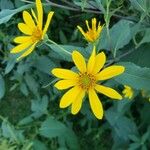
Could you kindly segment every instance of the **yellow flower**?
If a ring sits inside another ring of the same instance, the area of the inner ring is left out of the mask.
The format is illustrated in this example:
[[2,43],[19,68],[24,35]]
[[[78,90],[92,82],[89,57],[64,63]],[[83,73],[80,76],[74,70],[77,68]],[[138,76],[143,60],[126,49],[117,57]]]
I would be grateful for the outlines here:
[[42,5],[41,0],[36,0],[37,15],[37,17],[35,13],[31,8],[32,15],[30,15],[27,11],[23,11],[23,17],[24,23],[19,23],[18,26],[19,30],[26,35],[24,36],[20,36],[15,38],[14,41],[15,43],[19,44],[11,50],[11,53],[19,53],[23,51],[24,52],[18,59],[19,61],[19,59],[28,55],[33,51],[37,43],[44,39],[46,33],[52,18],[54,12],[49,12],[46,23],[43,29],[43,9]]
[[83,30],[80,26],[77,26],[77,27],[82,34],[85,38],[87,41],[92,43],[96,41],[99,37],[103,28],[104,27],[100,25],[100,22],[98,22],[98,26],[96,26],[97,23],[96,18],[93,18],[92,21],[92,25],[91,29],[87,20],[86,21],[87,28],[88,30],[86,32],[84,31]]
[[97,55],[96,54],[95,46],[91,55],[87,63],[87,65],[84,58],[78,51],[73,51],[72,56],[72,58],[76,66],[79,71],[80,72],[76,73],[70,70],[66,69],[56,68],[52,70],[52,74],[61,79],[61,80],[56,83],[55,87],[60,90],[71,88],[68,92],[65,93],[61,99],[60,104],[60,108],[65,108],[72,104],[71,111],[72,114],[77,114],[81,108],[83,99],[86,93],[88,94],[91,108],[94,114],[98,119],[102,119],[103,115],[103,109],[102,104],[99,98],[96,93],[96,91],[105,95],[113,99],[122,99],[122,96],[113,89],[99,84],[97,83],[100,81],[106,80],[123,73],[125,69],[123,66],[116,66],[118,65],[111,66],[106,68],[101,71],[106,61],[106,57],[104,53],[105,52],[102,52]]
[[125,98],[127,98],[132,99],[134,92],[132,88],[130,86],[124,85],[124,89],[122,93],[123,93]]

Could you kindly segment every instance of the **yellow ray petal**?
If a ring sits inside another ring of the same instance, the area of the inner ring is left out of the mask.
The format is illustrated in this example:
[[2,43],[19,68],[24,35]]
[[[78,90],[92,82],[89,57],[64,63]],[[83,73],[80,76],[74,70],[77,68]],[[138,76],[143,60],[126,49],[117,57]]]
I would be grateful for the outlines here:
[[14,41],[16,43],[24,43],[28,41],[31,41],[31,36],[19,36],[15,38]]
[[77,51],[73,51],[72,56],[72,58],[76,66],[81,73],[87,72],[86,71],[86,63],[83,56]]
[[30,41],[25,43],[20,44],[12,49],[10,53],[18,53],[29,47],[32,43]]
[[87,29],[90,30],[89,23],[87,19],[86,21]]
[[115,90],[111,88],[104,86],[100,85],[96,85],[95,88],[97,91],[113,99],[116,99],[121,100],[122,98],[122,96]]
[[44,37],[44,36],[46,33],[50,23],[53,15],[54,13],[55,12],[50,12],[48,15],[46,23],[43,30],[43,39]]
[[77,83],[77,81],[75,80],[62,80],[58,81],[54,86],[58,89],[61,90],[69,88],[76,85]]
[[36,6],[37,10],[38,22],[39,27],[42,31],[43,21],[43,9],[42,5],[41,0],[36,0]]
[[80,111],[82,104],[83,99],[85,95],[85,91],[83,90],[81,90],[79,94],[73,102],[72,105],[71,109],[71,113],[75,115],[76,114]]
[[24,57],[26,57],[28,55],[34,50],[36,43],[34,43],[29,49],[24,52],[21,56],[17,58],[17,61]]
[[97,76],[97,80],[104,80],[109,79],[115,76],[122,74],[125,70],[126,69],[122,66],[114,66],[116,65],[112,66],[106,68],[100,72]]
[[78,30],[81,32],[84,37],[86,37],[86,34],[83,29],[79,26],[77,26]]
[[93,112],[96,117],[96,118],[101,119],[103,118],[103,109],[102,104],[100,100],[94,90],[92,89],[93,90],[89,90],[89,99],[91,108]]
[[92,29],[95,33],[96,31],[96,18],[93,18],[92,21]]
[[23,33],[27,35],[32,35],[32,29],[30,27],[23,23],[19,23],[18,26],[19,30]]
[[65,69],[56,68],[52,70],[52,74],[59,78],[66,79],[73,79],[71,80],[76,79],[78,78],[78,74],[70,70],[66,69]]
[[76,86],[74,87],[68,91],[64,94],[60,101],[60,108],[65,108],[69,106],[77,97],[80,92],[81,89],[78,87]]
[[96,47],[94,45],[92,53],[89,59],[87,66],[87,72],[90,73],[93,71],[95,63]]
[[99,72],[103,67],[106,61],[106,56],[104,52],[102,52],[98,54],[95,59],[95,63],[93,71],[93,74],[95,74]]
[[28,24],[26,25],[34,29],[35,28],[35,24],[34,21],[31,16],[27,11],[23,11],[23,19],[25,23],[26,24]]
[[101,32],[104,26],[105,25],[101,26],[100,24],[99,22],[97,32],[99,36]]
[[38,20],[33,9],[31,7],[31,11],[33,18],[35,19],[36,25],[38,22]]

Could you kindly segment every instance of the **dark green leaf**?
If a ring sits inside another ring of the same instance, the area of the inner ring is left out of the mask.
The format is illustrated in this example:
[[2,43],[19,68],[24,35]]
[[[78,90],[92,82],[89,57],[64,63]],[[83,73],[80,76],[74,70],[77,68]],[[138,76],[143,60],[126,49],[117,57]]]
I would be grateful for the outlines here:
[[128,85],[134,88],[135,89],[142,90],[146,89],[144,90],[149,90],[150,80],[150,69],[148,68],[142,68],[132,63],[126,62],[122,63],[119,63],[119,65],[121,65],[125,67],[125,72],[117,77],[116,76],[115,80],[124,85]]

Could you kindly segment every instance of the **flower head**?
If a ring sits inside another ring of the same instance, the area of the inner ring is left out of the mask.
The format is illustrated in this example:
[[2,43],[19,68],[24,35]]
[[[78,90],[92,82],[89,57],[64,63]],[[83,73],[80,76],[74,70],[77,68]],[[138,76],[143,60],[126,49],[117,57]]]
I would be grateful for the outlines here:
[[124,85],[124,90],[121,92],[123,93],[125,98],[127,98],[132,99],[134,92],[132,88],[130,86]]
[[26,11],[23,11],[23,17],[24,23],[19,23],[18,26],[19,30],[26,35],[23,36],[15,37],[14,42],[18,44],[18,45],[11,50],[11,53],[19,53],[23,51],[24,52],[18,59],[22,58],[30,54],[34,49],[37,43],[44,39],[46,33],[52,18],[54,12],[49,12],[45,26],[43,28],[43,9],[42,5],[41,0],[36,0],[36,2],[37,16],[35,13],[31,8],[31,11],[32,15]]
[[86,19],[87,30],[88,29],[86,32],[84,31],[83,30],[80,26],[77,26],[77,27],[82,34],[85,38],[87,41],[92,43],[96,41],[99,37],[103,28],[104,27],[100,25],[100,22],[98,22],[98,27],[97,24],[96,18],[93,18],[92,21],[92,25],[90,29],[89,23]]
[[96,93],[96,91],[105,95],[113,99],[122,99],[122,97],[118,92],[113,89],[99,84],[98,82],[109,79],[120,74],[124,72],[124,70],[125,70],[123,66],[118,66],[116,65],[108,67],[102,70],[101,70],[103,67],[106,61],[106,57],[104,53],[105,52],[102,52],[97,55],[96,54],[95,46],[91,55],[87,63],[87,65],[84,58],[78,51],[73,51],[72,56],[72,58],[78,70],[78,73],[72,71],[67,69],[56,68],[52,70],[52,74],[61,79],[61,80],[56,83],[55,86],[57,89],[61,90],[70,88],[62,97],[60,101],[60,108],[65,108],[72,104],[71,110],[72,114],[77,114],[81,108],[83,99],[86,93],[87,94],[88,94],[91,108],[94,114],[98,119],[102,119],[103,115],[103,109],[102,104],[99,98]]

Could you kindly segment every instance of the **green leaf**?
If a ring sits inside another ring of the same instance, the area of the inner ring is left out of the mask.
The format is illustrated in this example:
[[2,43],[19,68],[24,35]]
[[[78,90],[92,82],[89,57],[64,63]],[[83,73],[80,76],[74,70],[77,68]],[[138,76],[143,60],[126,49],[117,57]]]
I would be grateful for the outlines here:
[[1,74],[0,75],[0,99],[2,99],[5,93],[5,82]]
[[99,9],[100,10],[104,13],[102,14],[105,14],[105,9],[103,5],[102,4],[102,0],[95,0],[96,3]]
[[35,120],[39,118],[44,114],[39,112],[35,112],[30,115],[26,117],[19,121],[18,125],[22,125],[20,126],[25,125],[26,125],[31,123],[35,121]]
[[69,45],[59,45],[51,44],[47,44],[47,46],[49,46],[56,54],[56,58],[58,58],[58,57],[63,60],[68,61],[72,61],[72,53],[75,49],[76,50],[82,53],[83,55],[86,54],[86,53],[84,49],[85,48]]
[[7,9],[3,9],[0,13],[0,24],[8,22],[16,13],[20,13],[18,12],[25,10],[23,9],[28,9],[34,6],[32,5],[34,4],[30,4],[23,6],[19,8],[12,10]]
[[134,122],[130,119],[124,116],[117,112],[116,113],[116,109],[113,107],[112,107],[106,111],[105,114],[107,120],[113,128],[113,129],[118,137],[121,139],[126,141],[129,140],[129,135],[136,134],[137,134],[137,128]]
[[135,64],[140,66],[141,67],[146,67],[150,68],[150,63],[149,59],[150,55],[150,44],[144,44],[141,46],[134,52],[121,59],[120,61],[125,62],[129,62],[127,61],[131,62],[135,63]]
[[129,149],[127,150],[136,150],[142,145],[139,143],[133,143],[129,145]]
[[0,2],[0,6],[1,10],[6,9],[13,9],[14,7],[13,3],[9,0],[1,0]]
[[48,150],[48,149],[44,143],[38,140],[34,140],[33,145],[34,150]]
[[45,56],[40,56],[42,57],[37,58],[33,64],[33,66],[37,68],[39,70],[47,74],[50,74],[50,70],[51,70],[56,67],[55,63],[50,59],[49,58]]
[[61,29],[59,32],[59,35],[61,43],[66,44],[68,41],[63,31]]
[[66,140],[64,141],[68,144],[67,145],[70,149],[71,150],[79,150],[79,146],[77,140],[77,139],[73,131],[65,126],[64,124],[59,121],[56,120],[51,117],[47,118],[42,124],[41,128],[39,130],[40,135],[41,135],[48,138],[53,138],[58,137],[62,140]]
[[142,68],[132,63],[126,62],[119,63],[119,65],[121,65],[125,67],[125,72],[114,79],[117,81],[121,84],[126,85],[128,85],[134,88],[134,89],[141,90],[149,90],[150,80],[150,69],[148,68]]
[[43,113],[47,112],[48,102],[48,98],[46,95],[41,98],[43,99],[36,100],[32,100],[31,110],[34,112],[39,112]]
[[146,12],[147,10],[150,6],[149,0],[130,0],[132,6],[137,10],[141,11],[142,12]]
[[145,43],[149,43],[150,41],[150,28],[146,28],[148,29],[145,29],[145,33],[142,40],[141,40],[139,44],[141,45],[141,44]]
[[24,78],[25,78],[26,83],[30,90],[31,91],[36,95],[38,94],[38,89],[39,85],[35,79],[30,75],[26,73]]
[[29,94],[29,91],[26,84],[22,82],[20,86],[20,91],[26,96],[30,95]]
[[16,63],[16,58],[18,58],[14,55],[10,54],[9,57],[5,70],[5,74],[8,74],[14,67]]
[[20,142],[24,141],[23,131],[21,130],[16,130],[14,126],[8,122],[7,121],[3,121],[1,127],[2,131],[2,135],[6,138],[9,138],[17,142],[22,141]]
[[123,20],[121,20],[113,26],[110,30],[110,42],[106,31],[106,29],[104,29],[100,38],[99,44],[98,45],[98,49],[103,49],[112,50],[114,54],[114,56],[116,55],[116,51],[121,48],[128,44],[132,37],[131,34],[130,25],[133,24],[131,21]]

